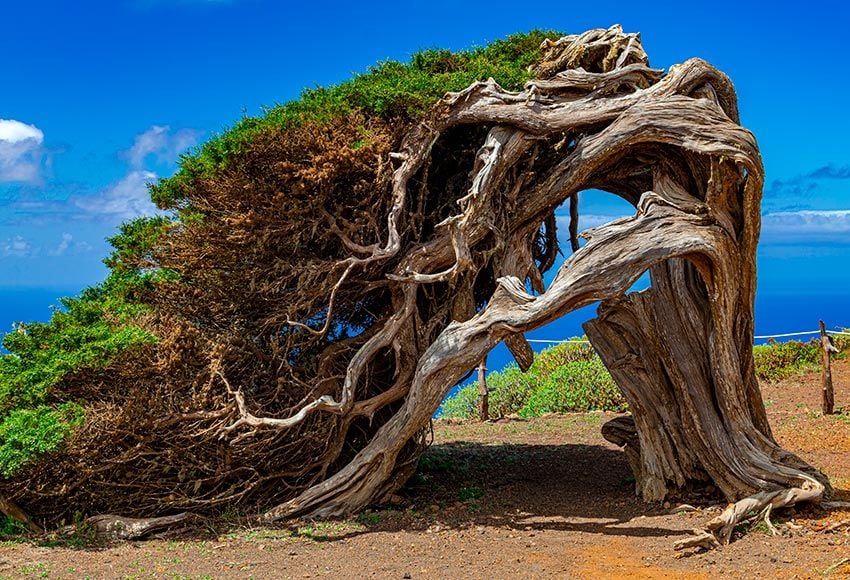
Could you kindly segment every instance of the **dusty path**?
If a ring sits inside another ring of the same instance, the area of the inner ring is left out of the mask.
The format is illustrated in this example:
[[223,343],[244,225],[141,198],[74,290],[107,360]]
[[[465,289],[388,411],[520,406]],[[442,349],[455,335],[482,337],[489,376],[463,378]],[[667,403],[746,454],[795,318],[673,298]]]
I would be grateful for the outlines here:
[[[300,578],[324,576],[394,578],[523,578],[544,577],[589,578],[632,577],[657,578],[762,577],[805,578],[850,575],[850,565],[837,565],[846,557],[850,563],[850,531],[828,534],[819,531],[833,522],[850,517],[850,512],[826,512],[810,509],[778,515],[773,521],[791,536],[771,536],[761,523],[736,543],[713,552],[682,557],[671,549],[672,543],[712,517],[715,500],[703,494],[700,512],[671,515],[663,505],[647,505],[635,499],[628,465],[621,451],[605,442],[598,433],[605,414],[587,414],[485,424],[435,423],[435,443],[423,460],[422,470],[391,508],[368,512],[346,522],[297,522],[275,529],[244,529],[235,524],[232,532],[215,536],[121,544],[102,549],[39,546],[9,542],[0,546],[0,574],[7,577],[94,578],[158,577],[173,578]],[[831,475],[839,498],[850,499],[850,414],[824,418],[819,415],[819,375],[802,375],[762,389],[777,439]],[[835,369],[837,405],[850,407],[850,364],[842,361]]]

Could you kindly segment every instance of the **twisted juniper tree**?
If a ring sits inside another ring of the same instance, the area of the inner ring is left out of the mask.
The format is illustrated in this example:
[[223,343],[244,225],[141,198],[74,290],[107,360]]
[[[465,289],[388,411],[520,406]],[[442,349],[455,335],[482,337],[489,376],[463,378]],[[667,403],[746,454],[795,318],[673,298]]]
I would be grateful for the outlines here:
[[[447,392],[502,340],[525,368],[533,355],[522,334],[588,304],[599,302],[598,317],[585,325],[587,334],[629,402],[633,414],[604,426],[605,437],[625,446],[641,497],[655,501],[693,481],[713,482],[734,505],[708,525],[711,539],[728,540],[735,524],[752,509],[818,499],[829,489],[826,478],[773,440],[754,373],[752,354],[755,264],[763,170],[755,139],[740,123],[731,80],[703,60],[692,59],[665,72],[650,67],[639,37],[615,27],[551,39],[531,34],[462,55],[436,51],[417,55],[409,66],[390,63],[337,89],[312,91],[299,103],[273,110],[264,122],[249,120],[184,162],[178,175],[153,187],[153,197],[172,217],[134,222],[115,238],[114,276],[137,276],[132,298],[147,309],[132,321],[159,340],[126,350],[105,369],[71,372],[51,387],[53,401],[85,400],[86,421],[48,460],[34,461],[2,484],[4,495],[42,519],[75,505],[89,511],[155,514],[238,504],[263,507],[265,521],[294,516],[335,516],[358,510],[398,490],[415,468],[433,414]],[[631,202],[635,215],[578,233],[579,193],[599,189]],[[559,254],[555,210],[569,203],[571,253],[547,286],[543,278]],[[399,94],[376,82],[393,75],[406,79]],[[629,295],[629,288],[647,271],[652,287]]]

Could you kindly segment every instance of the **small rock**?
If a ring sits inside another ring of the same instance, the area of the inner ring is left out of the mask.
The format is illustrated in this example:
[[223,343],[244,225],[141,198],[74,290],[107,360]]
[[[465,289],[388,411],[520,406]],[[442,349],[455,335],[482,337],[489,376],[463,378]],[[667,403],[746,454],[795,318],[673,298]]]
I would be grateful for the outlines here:
[[665,501],[663,504],[664,509],[670,509],[672,505],[669,501]]
[[397,494],[393,494],[389,499],[389,503],[392,505],[399,505],[403,503],[403,498]]
[[412,577],[410,573],[406,573],[403,575],[403,579],[408,580],[410,580]]

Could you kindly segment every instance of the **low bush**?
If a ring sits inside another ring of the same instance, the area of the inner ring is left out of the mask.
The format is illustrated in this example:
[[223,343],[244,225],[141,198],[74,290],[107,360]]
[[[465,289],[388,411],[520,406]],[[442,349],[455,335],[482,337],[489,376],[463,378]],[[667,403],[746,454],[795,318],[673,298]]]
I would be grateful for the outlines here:
[[[760,381],[777,381],[801,371],[809,370],[822,364],[822,350],[819,338],[814,338],[806,342],[794,340],[783,342],[779,342],[771,339],[767,344],[758,345],[753,348],[754,359],[756,374]],[[834,357],[838,359],[844,358],[850,347],[850,336],[842,335],[833,335],[833,343],[840,352]]]
[[534,389],[519,411],[521,417],[531,417],[549,413],[582,412],[597,410],[621,412],[627,410],[627,405],[618,387],[600,359],[594,356],[590,359],[571,362],[558,368],[544,379],[538,387]]
[[[491,373],[486,377],[489,393],[489,412],[492,417],[501,417],[513,414],[529,417],[551,412],[579,412],[593,410],[605,410],[620,411],[626,409],[626,403],[615,383],[590,345],[585,343],[562,343],[537,353],[533,366],[524,374],[515,363],[508,364],[503,370]],[[473,382],[458,390],[456,394],[445,401],[440,410],[440,416],[448,418],[469,418],[477,416],[478,385]]]

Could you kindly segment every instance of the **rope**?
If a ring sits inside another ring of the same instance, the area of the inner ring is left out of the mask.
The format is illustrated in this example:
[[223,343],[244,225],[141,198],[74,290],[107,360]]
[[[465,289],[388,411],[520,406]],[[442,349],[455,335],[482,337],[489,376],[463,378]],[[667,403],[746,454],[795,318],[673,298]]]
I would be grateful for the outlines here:
[[[754,336],[754,339],[761,339],[780,338],[798,336],[802,336],[819,334],[820,330],[816,330],[812,331],[807,331],[787,333],[763,335]],[[590,341],[586,340],[573,339],[561,340],[529,339],[526,341],[530,343],[553,344],[576,343],[585,344],[590,344]],[[827,330],[827,334],[850,336],[850,332],[835,331]]]
[[565,343],[575,343],[590,344],[590,341],[586,340],[542,340],[528,339],[527,342],[532,343],[542,343],[546,344]]
[[[777,334],[754,336],[755,339],[762,339],[777,338],[795,336],[811,335],[816,334],[820,334],[819,329],[814,331],[798,332],[791,333]],[[826,330],[826,334],[850,336],[850,333],[846,332]]]
[[819,329],[814,331],[810,331],[798,332],[779,334],[772,334],[768,335],[754,336],[755,339],[763,339],[776,338],[809,335],[818,334],[820,333]]

